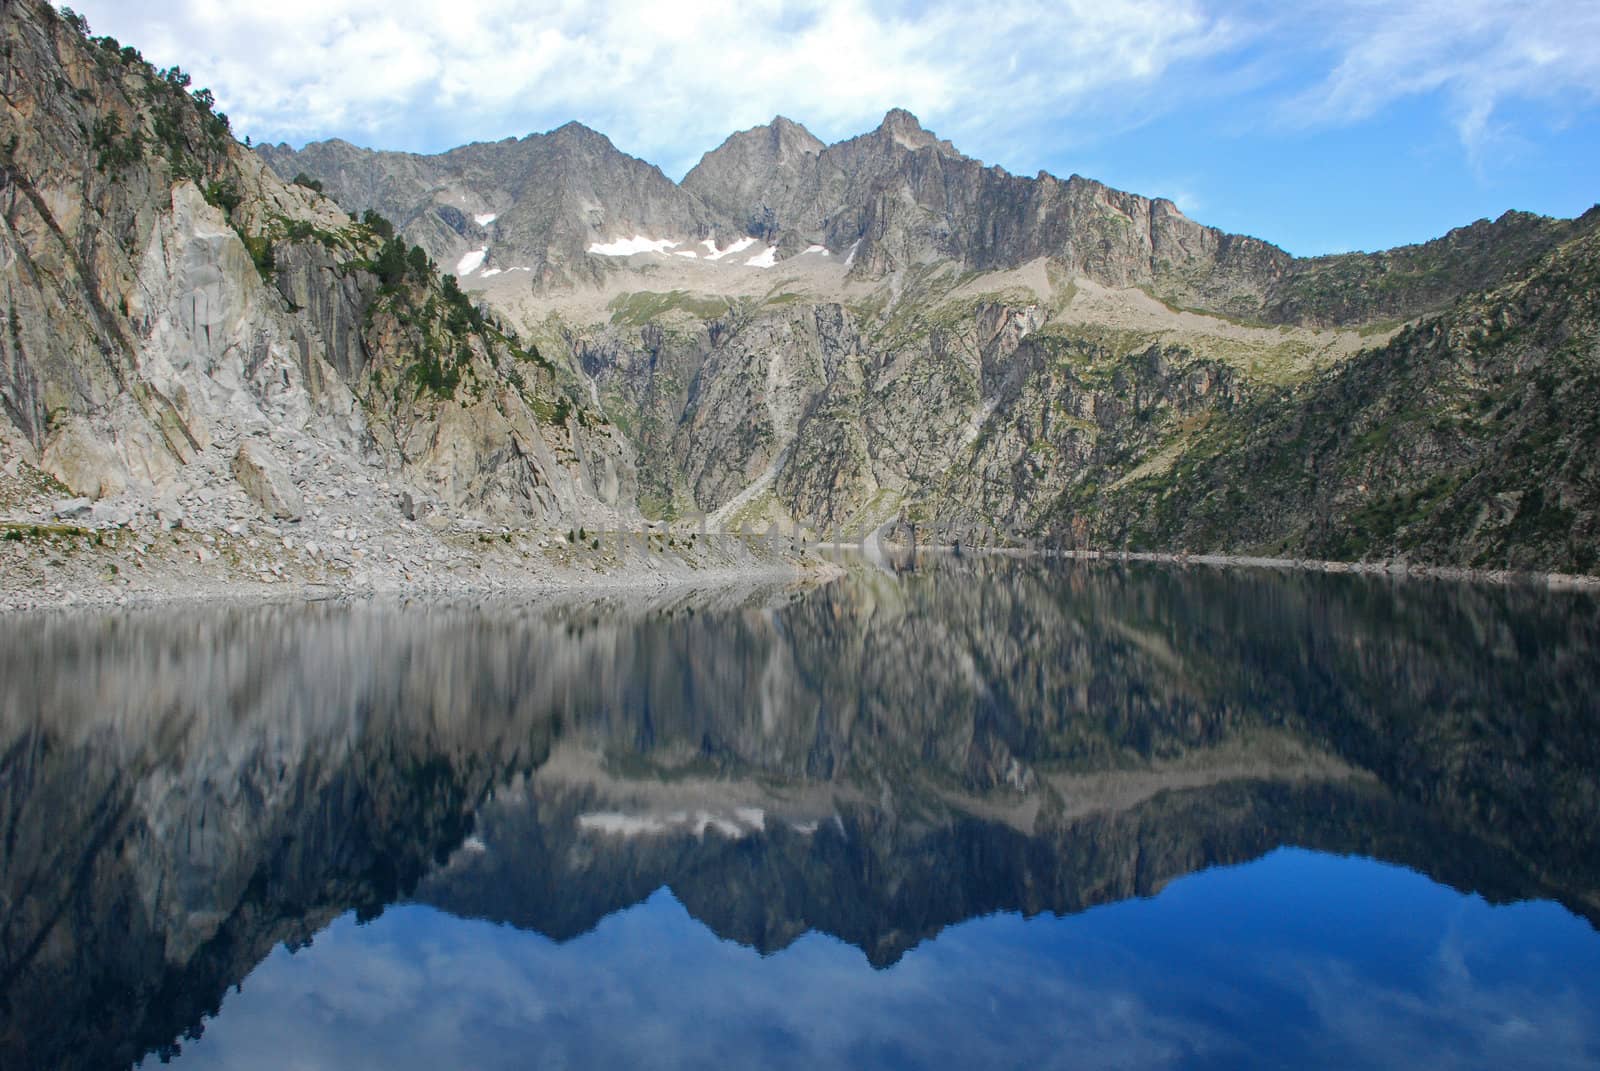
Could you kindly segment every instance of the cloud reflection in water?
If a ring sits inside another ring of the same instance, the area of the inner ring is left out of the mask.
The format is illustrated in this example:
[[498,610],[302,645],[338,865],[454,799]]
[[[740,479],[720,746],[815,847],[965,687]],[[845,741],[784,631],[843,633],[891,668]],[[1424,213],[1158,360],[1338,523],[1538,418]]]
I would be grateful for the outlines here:
[[1586,924],[1548,902],[1493,907],[1403,869],[1362,859],[1283,849],[1253,863],[1180,878],[1153,898],[1114,904],[1068,918],[995,915],[954,926],[883,971],[871,968],[859,950],[816,933],[769,957],[712,935],[665,889],[568,943],[408,904],[363,927],[346,915],[299,953],[277,950],[178,1062],[183,1067],[775,1067],[1246,1067],[1250,1066],[1413,1067],[1421,1054],[1438,1067],[1591,1067],[1595,1059],[1600,953]]

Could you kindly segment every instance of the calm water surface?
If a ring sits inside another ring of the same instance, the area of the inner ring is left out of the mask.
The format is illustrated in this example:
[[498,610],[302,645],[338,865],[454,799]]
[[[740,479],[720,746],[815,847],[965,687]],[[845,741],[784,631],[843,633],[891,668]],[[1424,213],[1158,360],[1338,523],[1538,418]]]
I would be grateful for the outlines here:
[[555,605],[315,605],[8,618],[0,624],[0,1067],[388,1068],[661,1067],[1584,1067],[1600,1066],[1600,600],[1538,592],[1353,578],[928,557],[898,573],[858,565],[847,579],[807,592],[768,589]]

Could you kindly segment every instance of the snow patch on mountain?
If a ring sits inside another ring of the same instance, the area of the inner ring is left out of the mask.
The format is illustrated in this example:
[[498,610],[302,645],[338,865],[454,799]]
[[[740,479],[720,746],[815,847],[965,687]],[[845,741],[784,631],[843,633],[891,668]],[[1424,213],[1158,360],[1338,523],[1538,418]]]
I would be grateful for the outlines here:
[[756,242],[755,238],[747,236],[736,241],[724,249],[718,250],[714,241],[708,240],[700,243],[709,250],[703,259],[716,261],[728,256],[742,252],[754,246]]
[[616,239],[608,243],[594,243],[589,246],[587,251],[592,254],[608,256],[626,257],[645,252],[664,253],[681,245],[681,241],[666,239],[656,239],[641,235]]

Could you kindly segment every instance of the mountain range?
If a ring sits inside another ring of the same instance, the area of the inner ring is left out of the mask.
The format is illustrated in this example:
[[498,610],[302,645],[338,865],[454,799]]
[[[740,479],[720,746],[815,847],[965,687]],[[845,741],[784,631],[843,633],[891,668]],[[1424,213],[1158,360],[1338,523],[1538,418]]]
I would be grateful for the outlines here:
[[786,117],[731,136],[677,183],[582,125],[425,156],[368,150],[339,141],[245,149],[186,80],[60,18],[36,0],[6,6],[7,320],[0,355],[7,449],[76,493],[156,502],[232,485],[240,443],[291,426],[305,454],[278,459],[298,481],[398,485],[453,517],[535,526],[637,526],[649,521],[915,536],[933,528],[978,540],[1157,551],[1208,551],[1592,573],[1600,544],[1600,360],[1595,309],[1598,210],[1567,221],[1514,212],[1399,250],[1308,258],[1189,220],[1172,202],[1121,192],[1084,177],[1018,176],[968,157],[897,108],[874,131],[829,146]]
[[640,251],[703,260],[738,242],[751,242],[731,257],[746,264],[771,249],[773,261],[810,252],[848,258],[856,278],[878,279],[922,265],[950,263],[979,273],[1018,268],[1040,258],[1108,287],[1142,287],[1175,304],[1275,323],[1335,325],[1406,319],[1441,308],[1463,293],[1494,287],[1581,229],[1573,223],[1517,213],[1462,229],[1434,242],[1385,252],[1300,259],[1257,239],[1225,233],[1188,220],[1170,200],[1142,198],[1076,175],[1019,177],[966,156],[897,108],[872,132],[829,146],[787,117],[732,135],[675,184],[656,168],[621,152],[603,135],[574,122],[550,132],[426,156],[361,149],[339,140],[257,149],[285,180],[304,175],[354,215],[376,209],[445,265],[464,266],[463,275],[527,266],[534,282],[597,278],[607,258]]

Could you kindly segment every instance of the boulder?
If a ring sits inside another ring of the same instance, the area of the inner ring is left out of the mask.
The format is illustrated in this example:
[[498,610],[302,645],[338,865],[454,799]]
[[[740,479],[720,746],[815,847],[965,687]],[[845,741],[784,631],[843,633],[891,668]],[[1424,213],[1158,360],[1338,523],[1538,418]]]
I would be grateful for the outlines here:
[[123,502],[114,503],[102,501],[94,504],[91,511],[93,522],[100,527],[126,527],[132,523],[135,515],[135,510],[130,504]]
[[240,445],[233,463],[234,476],[245,491],[270,517],[299,521],[304,511],[303,502],[285,468],[274,458],[266,445],[255,441],[246,441]]
[[85,420],[68,418],[52,436],[42,452],[41,467],[78,495],[94,499],[117,494],[127,489],[128,475],[126,466],[109,439],[101,435]]

